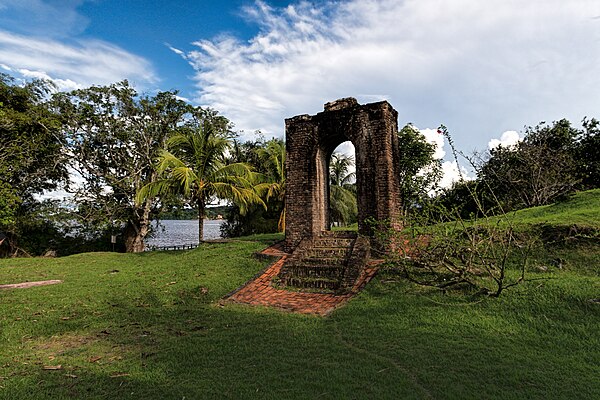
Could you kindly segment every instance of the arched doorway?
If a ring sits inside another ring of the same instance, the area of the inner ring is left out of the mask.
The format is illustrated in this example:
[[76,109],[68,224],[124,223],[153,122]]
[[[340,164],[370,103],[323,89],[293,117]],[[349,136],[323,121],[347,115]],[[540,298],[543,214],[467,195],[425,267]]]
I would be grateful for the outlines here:
[[328,180],[329,184],[328,194],[329,214],[329,228],[347,229],[358,222],[358,213],[356,193],[355,152],[354,146],[350,141],[346,141],[335,148],[329,160],[328,169],[329,176]]
[[304,239],[317,237],[329,229],[330,220],[329,211],[329,161],[335,148],[344,142],[349,141],[354,145],[356,154],[356,181],[358,216],[358,230],[360,234],[371,235],[371,227],[368,222],[370,218],[381,221],[385,220],[396,223],[400,214],[399,177],[396,160],[398,159],[397,113],[387,101],[361,105],[353,98],[345,98],[326,104],[324,111],[315,115],[300,115],[286,120],[286,148],[287,152],[286,169],[286,250],[291,251]]

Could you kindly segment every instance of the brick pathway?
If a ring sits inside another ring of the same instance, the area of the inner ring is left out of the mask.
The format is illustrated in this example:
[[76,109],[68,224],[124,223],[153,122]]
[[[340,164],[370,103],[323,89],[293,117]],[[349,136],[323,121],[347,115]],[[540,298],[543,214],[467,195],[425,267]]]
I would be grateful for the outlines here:
[[294,312],[306,314],[327,315],[346,302],[361,290],[375,274],[377,270],[375,263],[367,267],[350,292],[343,295],[316,293],[308,293],[278,289],[271,285],[271,281],[279,272],[288,255],[275,245],[264,250],[261,254],[278,257],[282,257],[266,269],[261,274],[238,289],[224,299],[226,301],[245,304],[275,307]]

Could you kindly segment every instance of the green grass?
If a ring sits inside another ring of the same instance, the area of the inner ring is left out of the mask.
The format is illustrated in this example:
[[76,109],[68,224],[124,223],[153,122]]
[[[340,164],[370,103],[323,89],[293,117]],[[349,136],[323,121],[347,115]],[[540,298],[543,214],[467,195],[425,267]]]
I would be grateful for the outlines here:
[[566,200],[550,205],[521,210],[514,213],[514,220],[521,224],[540,224],[563,225],[578,225],[584,227],[600,228],[600,189],[597,189],[588,191],[576,193]]
[[[496,298],[471,298],[462,294],[442,294],[415,286],[390,273],[381,272],[362,293],[327,318],[290,314],[273,309],[219,304],[219,299],[259,272],[266,264],[251,256],[281,235],[259,236],[223,244],[207,244],[188,252],[159,252],[140,254],[90,253],[55,259],[0,259],[0,284],[62,278],[63,284],[26,289],[0,290],[0,399],[208,399],[212,398],[303,399],[311,398],[435,399],[595,399],[600,397],[600,304],[589,301],[600,297],[600,246],[590,243],[556,247],[536,256],[534,264],[559,257],[567,268],[550,267],[547,272],[530,272],[529,277],[549,279],[528,282]],[[62,365],[60,370],[43,370],[43,366]],[[545,221],[551,220],[551,212],[545,212]],[[599,193],[593,194],[591,201],[597,201]],[[579,213],[573,208],[565,214]]]

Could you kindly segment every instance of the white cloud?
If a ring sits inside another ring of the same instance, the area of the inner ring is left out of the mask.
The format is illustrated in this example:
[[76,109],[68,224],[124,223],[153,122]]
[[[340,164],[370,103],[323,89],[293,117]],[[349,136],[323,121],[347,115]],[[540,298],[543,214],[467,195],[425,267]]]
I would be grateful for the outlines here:
[[178,100],[183,101],[187,103],[188,103],[192,102],[186,97],[181,96],[177,95],[175,95],[175,98]]
[[399,112],[400,126],[409,121],[422,126],[436,126],[443,122],[454,135],[458,147],[466,151],[485,146],[495,132],[563,117],[578,121],[585,115],[594,116],[600,99],[600,76],[596,73],[600,60],[600,22],[590,17],[600,14],[600,2],[593,0],[533,0],[526,2],[498,0],[459,0],[444,2],[433,0],[346,0],[348,1],[300,2],[284,8],[274,8],[260,1],[245,10],[248,18],[259,25],[260,33],[247,42],[226,36],[196,42],[197,49],[186,53],[186,57],[196,70],[195,80],[199,91],[198,102],[216,108],[248,133],[260,128],[267,134],[283,135],[284,119],[299,114],[320,112],[325,102],[353,95],[363,102],[387,99]]
[[470,180],[474,179],[463,166],[459,166],[456,161],[443,161],[442,164],[442,177],[439,182],[439,186],[442,188],[447,188],[451,187],[453,183],[463,180]]
[[[472,180],[473,178],[465,167],[458,164],[456,160],[452,161],[442,161],[441,167],[442,169],[442,175],[438,184],[440,188],[447,188],[451,187],[453,183],[462,180]],[[445,147],[446,141],[443,134],[439,133],[438,129],[433,129],[429,128],[423,129],[419,129],[415,127],[425,138],[428,142],[435,145],[435,151],[433,158],[437,160],[442,160],[446,155]],[[435,190],[431,194],[435,194]]]
[[171,51],[180,56],[185,58],[185,53],[184,51],[174,47],[167,43],[164,44],[171,50]]
[[445,139],[443,135],[439,133],[437,129],[433,129],[429,128],[425,129],[419,129],[417,128],[420,133],[424,135],[426,140],[430,143],[435,145],[435,152],[433,156],[434,159],[442,159],[445,157],[446,153],[444,149]]
[[350,156],[355,157],[355,148],[351,141],[347,141],[340,144],[335,150],[334,148],[334,152],[341,153]]
[[69,91],[79,89],[83,87],[82,85],[75,82],[70,79],[65,79],[53,78],[44,72],[38,71],[32,71],[22,68],[17,70],[23,77],[27,78],[31,78],[53,81],[59,91]]
[[491,150],[499,146],[508,147],[512,146],[519,142],[521,139],[518,132],[514,131],[506,131],[502,133],[502,134],[500,139],[491,139],[488,144],[488,148]]
[[40,77],[54,81],[62,89],[70,89],[84,86],[108,84],[124,79],[128,79],[137,86],[144,86],[157,80],[151,64],[143,58],[132,54],[118,47],[105,42],[94,40],[80,41],[75,44],[71,45],[48,39],[23,36],[0,30],[0,63],[11,70],[17,70],[26,77]]

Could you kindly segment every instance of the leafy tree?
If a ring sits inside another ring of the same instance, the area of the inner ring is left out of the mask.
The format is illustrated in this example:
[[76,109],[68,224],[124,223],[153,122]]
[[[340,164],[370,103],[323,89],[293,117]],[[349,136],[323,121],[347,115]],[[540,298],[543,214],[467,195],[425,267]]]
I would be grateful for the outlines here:
[[348,156],[340,153],[333,153],[331,159],[329,167],[330,189],[329,197],[330,213],[330,218],[332,222],[343,225],[347,225],[356,222],[358,214],[355,185],[354,183],[355,177],[355,172],[350,172],[350,168],[354,166],[354,160],[352,156]]
[[93,226],[98,230],[122,229],[126,252],[139,252],[144,250],[144,240],[151,230],[151,222],[160,212],[160,204],[150,197],[138,205],[135,201],[136,194],[143,186],[159,180],[154,161],[164,147],[168,138],[180,130],[183,123],[193,110],[191,106],[177,99],[176,92],[161,92],[153,96],[139,96],[126,80],[109,86],[93,87],[55,96],[54,103],[63,118],[67,140],[66,148],[72,161],[71,165],[84,182],[75,190],[79,215],[86,226]]
[[507,147],[500,146],[490,150],[488,159],[483,164],[478,174],[478,178],[499,200],[505,211],[547,204],[564,195],[575,190],[578,182],[576,171],[575,152],[575,140],[579,134],[578,130],[572,127],[569,121],[563,119],[550,125],[544,123],[526,129],[524,139],[513,146]]
[[256,152],[259,158],[260,171],[262,172],[264,182],[257,185],[257,191],[261,193],[267,203],[271,201],[271,203],[276,202],[277,208],[281,209],[278,222],[278,231],[282,233],[285,229],[285,200],[286,178],[285,170],[286,152],[285,144],[283,140],[274,138],[266,143],[264,146],[258,148]]
[[354,165],[354,157],[339,153],[333,153],[331,157],[330,166],[330,185],[345,187],[349,189],[354,183],[356,176],[356,172],[349,172]]
[[400,145],[399,167],[401,187],[400,191],[403,201],[403,210],[405,217],[413,210],[420,210],[423,203],[428,202],[431,195],[441,177],[441,164],[439,160],[434,159],[435,149],[435,145],[428,142],[423,134],[421,134],[412,124],[406,124],[398,133],[398,137]]
[[218,199],[229,199],[238,206],[243,214],[250,204],[264,204],[254,189],[256,177],[249,165],[242,163],[227,163],[226,156],[232,144],[228,121],[211,110],[203,110],[198,108],[192,113],[191,118],[184,123],[176,134],[167,140],[166,149],[159,152],[157,171],[160,178],[142,187],[137,196],[138,203],[148,201],[156,196],[168,196],[181,195],[198,208],[199,230],[199,240],[203,240],[203,222],[207,205]]
[[266,209],[260,204],[249,205],[243,215],[240,211],[240,207],[234,205],[227,215],[227,221],[221,225],[221,234],[225,237],[235,237],[261,233],[269,233],[281,231],[285,228],[285,209],[284,205],[285,183],[285,144],[282,140],[273,138],[267,141],[258,131],[258,139],[242,142],[234,141],[228,162],[241,162],[251,165],[258,180],[255,189],[267,206]]
[[54,87],[46,81],[34,80],[20,86],[15,83],[14,79],[4,74],[0,74],[0,231],[6,231],[11,245],[15,248],[23,226],[32,217],[37,201],[34,196],[56,188],[67,180],[67,170],[65,166],[65,159],[61,151],[63,140],[60,119],[48,106],[47,97]]
[[579,136],[576,145],[575,152],[575,156],[577,172],[577,176],[581,181],[581,186],[584,190],[596,188],[600,188],[600,122],[595,119],[584,119],[583,124],[584,130]]
[[476,180],[462,181],[455,182],[452,186],[441,191],[432,204],[436,205],[429,210],[433,221],[441,221],[458,218],[466,220],[480,215],[481,211],[481,192],[480,183]]

